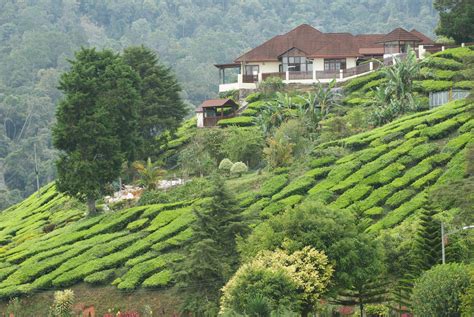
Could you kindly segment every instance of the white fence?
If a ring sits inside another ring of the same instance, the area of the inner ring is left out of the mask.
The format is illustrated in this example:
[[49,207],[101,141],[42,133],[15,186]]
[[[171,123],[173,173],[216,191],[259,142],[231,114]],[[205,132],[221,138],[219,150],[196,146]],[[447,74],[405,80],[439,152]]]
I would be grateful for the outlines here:
[[451,101],[465,98],[469,95],[470,91],[457,89],[453,89],[448,91],[434,92],[430,92],[429,97],[429,101],[430,109],[433,108],[440,106],[447,103]]

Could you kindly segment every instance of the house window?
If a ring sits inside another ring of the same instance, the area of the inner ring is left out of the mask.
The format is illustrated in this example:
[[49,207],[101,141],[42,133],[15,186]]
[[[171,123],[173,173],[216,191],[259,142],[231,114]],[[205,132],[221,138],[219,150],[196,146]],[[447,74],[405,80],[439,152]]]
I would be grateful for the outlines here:
[[342,69],[346,69],[346,60],[344,59],[324,59],[324,70],[327,71],[336,71]]
[[312,61],[309,60],[305,57],[294,57],[284,56],[282,59],[282,64],[279,71],[284,72],[288,71],[293,72],[301,72],[312,71]]
[[245,75],[252,75],[257,76],[259,72],[259,66],[257,65],[245,65]]

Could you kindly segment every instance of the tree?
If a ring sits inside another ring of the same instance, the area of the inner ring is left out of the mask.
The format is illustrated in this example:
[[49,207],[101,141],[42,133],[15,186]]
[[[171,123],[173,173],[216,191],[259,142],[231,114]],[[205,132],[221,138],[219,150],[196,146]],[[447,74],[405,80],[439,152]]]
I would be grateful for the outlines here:
[[57,122],[53,128],[53,136],[54,146],[61,151],[57,162],[58,178],[56,183],[59,190],[68,194],[87,201],[90,215],[95,213],[95,200],[103,193],[105,186],[119,176],[121,164],[125,160],[131,160],[135,155],[135,146],[137,139],[137,108],[140,98],[138,93],[139,79],[137,75],[129,66],[125,65],[119,56],[108,50],[100,51],[84,48],[75,54],[75,60],[71,60],[71,69],[62,75],[59,88],[65,95],[63,100],[59,103],[56,116]]
[[354,238],[346,242],[347,252],[354,253],[349,257],[352,265],[353,269],[347,279],[346,289],[339,292],[336,302],[345,305],[358,305],[360,309],[361,317],[365,316],[365,305],[384,302],[387,291],[387,282],[384,275],[386,269],[384,261],[385,260],[383,251],[379,242],[369,235],[361,232]]
[[453,38],[458,43],[474,41],[474,27],[473,23],[474,11],[474,4],[468,0],[435,0],[434,5],[435,9],[439,11],[440,18],[439,23],[436,29],[436,34]]
[[248,170],[248,168],[245,163],[241,162],[237,162],[233,164],[230,170],[231,174],[236,174],[239,178],[244,172],[245,174]]
[[320,299],[321,294],[325,291],[333,272],[332,266],[329,262],[325,254],[310,247],[306,247],[301,250],[289,254],[281,250],[260,252],[251,262],[243,265],[229,281],[223,289],[223,295],[221,299],[221,311],[232,310],[243,314],[248,313],[254,298],[263,298],[271,310],[278,310],[284,307],[291,310],[301,312],[301,316],[307,316],[309,312],[313,311]]
[[420,106],[413,93],[413,81],[419,75],[422,64],[417,61],[416,55],[413,49],[409,49],[406,58],[402,60],[400,57],[394,57],[395,60],[394,65],[382,67],[381,71],[383,75],[387,80],[386,84],[379,87],[375,90],[372,116],[375,124],[378,125],[384,124],[405,113],[418,110]]
[[420,273],[429,269],[435,265],[441,263],[441,235],[440,222],[434,218],[437,212],[431,208],[424,210],[420,217],[420,222],[416,239],[415,249],[415,253],[417,256],[416,263],[417,271]]
[[194,211],[197,220],[191,225],[194,233],[191,242],[185,250],[186,258],[177,268],[177,287],[184,292],[183,310],[200,315],[217,309],[220,289],[235,271],[238,264],[238,256],[236,248],[236,237],[248,233],[248,228],[233,197],[222,180],[216,174],[213,178],[213,183],[208,193],[212,198],[209,203]]
[[139,184],[143,186],[148,190],[156,190],[157,183],[164,173],[164,171],[160,169],[158,162],[153,163],[149,157],[146,163],[137,161],[133,163],[133,167],[138,173],[140,177]]
[[[249,260],[263,250],[274,250],[281,248],[291,253],[300,250],[306,246],[310,246],[318,250],[324,251],[333,265],[335,273],[329,291],[334,298],[339,291],[346,290],[347,286],[356,284],[353,279],[352,272],[358,268],[362,270],[368,260],[361,260],[354,248],[357,244],[362,244],[357,237],[358,233],[355,224],[355,219],[351,211],[333,209],[315,202],[306,202],[282,214],[273,217],[257,226],[249,237],[243,241],[239,242],[239,250],[244,260]],[[372,256],[370,259],[378,264],[379,259]],[[378,254],[379,250],[375,251],[371,254]]]
[[144,155],[152,156],[156,155],[160,145],[156,138],[162,133],[167,130],[174,132],[186,114],[187,110],[180,96],[181,90],[177,80],[171,70],[160,63],[155,53],[150,49],[143,46],[125,48],[122,57],[125,63],[133,68],[139,75],[141,79],[140,91],[141,99],[141,103],[139,108],[140,126],[140,135],[143,142],[140,153],[142,159],[147,157]]
[[232,167],[234,163],[230,160],[227,157],[220,162],[218,169],[219,167],[219,170],[224,171],[227,175],[229,174]]
[[455,263],[438,265],[427,271],[416,281],[413,291],[412,297],[414,309],[414,313],[419,316],[439,316],[454,317],[461,316],[461,295],[465,293],[470,284],[470,276],[466,265]]

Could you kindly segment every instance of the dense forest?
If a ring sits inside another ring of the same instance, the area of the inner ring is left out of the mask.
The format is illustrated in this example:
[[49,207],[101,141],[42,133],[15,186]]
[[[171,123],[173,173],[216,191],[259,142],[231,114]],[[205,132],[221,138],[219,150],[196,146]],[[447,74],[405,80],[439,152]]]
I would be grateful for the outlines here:
[[41,185],[54,180],[55,172],[53,161],[55,153],[52,147],[50,128],[54,119],[56,104],[62,98],[57,86],[60,74],[69,67],[68,60],[79,47],[110,48],[118,52],[129,46],[143,44],[157,51],[162,62],[174,69],[183,89],[183,99],[192,107],[204,99],[215,95],[218,81],[214,63],[231,61],[237,55],[274,35],[284,32],[302,23],[308,23],[323,31],[362,33],[386,32],[395,27],[415,28],[432,36],[438,17],[431,0],[374,0],[358,1],[356,5],[350,0],[324,1],[297,0],[289,1],[252,0],[248,1],[206,0],[198,1],[118,0],[33,0],[25,1],[1,0],[0,5],[0,209],[20,200],[35,190],[34,144],[37,148],[38,170]]

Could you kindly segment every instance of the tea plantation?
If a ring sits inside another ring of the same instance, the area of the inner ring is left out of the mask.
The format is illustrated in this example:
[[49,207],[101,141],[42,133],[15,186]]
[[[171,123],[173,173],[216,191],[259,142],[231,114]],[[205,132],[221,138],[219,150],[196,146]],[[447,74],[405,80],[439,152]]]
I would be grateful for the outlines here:
[[[301,163],[298,170],[279,169],[269,173],[253,173],[245,180],[227,180],[228,185],[234,192],[243,213],[257,223],[305,201],[317,201],[335,208],[353,208],[370,224],[368,230],[375,233],[413,220],[422,212],[431,189],[466,176],[474,148],[474,102],[466,100],[450,103],[435,109],[408,115],[379,128],[320,145],[313,150],[311,159]],[[0,299],[52,289],[68,287],[78,283],[94,285],[113,285],[122,290],[131,290],[139,288],[156,289],[173,285],[173,264],[183,258],[182,249],[193,235],[190,225],[194,220],[193,209],[206,202],[206,198],[143,206],[102,213],[94,217],[84,217],[86,207],[79,202],[58,193],[52,184],[42,189],[40,195],[33,195],[21,203],[0,213]],[[454,88],[473,89],[473,82],[466,80],[468,71],[462,61],[465,56],[474,56],[474,46],[447,50],[433,55],[426,59],[419,80],[414,83],[419,95],[426,98],[429,92]],[[343,86],[346,97],[342,100],[346,107],[362,105],[372,98],[373,89],[385,81],[379,71],[350,81]],[[251,94],[247,99],[249,104],[241,116],[218,122],[221,127],[255,125],[259,114],[269,103]],[[191,139],[197,130],[195,118],[184,123],[163,149],[163,160],[175,156],[181,147]],[[302,101],[300,96],[293,96],[292,102],[296,104]],[[335,150],[343,148],[345,154]]]
[[[472,148],[474,141],[474,102],[457,101],[432,110],[409,115],[382,127],[341,140],[323,144],[314,149],[312,160],[299,175],[281,169],[279,174],[261,175],[255,173],[252,177],[263,180],[258,185],[246,188],[245,182],[236,193],[244,213],[260,220],[281,212],[306,200],[315,200],[336,208],[356,208],[372,223],[368,230],[375,232],[385,228],[394,227],[417,216],[425,205],[428,191],[434,186],[464,177],[468,161],[466,155]],[[193,234],[189,226],[194,220],[193,208],[203,203],[205,199],[136,207],[112,212],[106,212],[92,218],[84,218],[85,206],[56,192],[54,186],[50,185],[42,189],[40,197],[32,196],[23,202],[0,213],[0,298],[6,298],[52,288],[63,288],[82,282],[98,285],[113,284],[119,289],[128,290],[139,288],[162,288],[173,282],[172,263],[182,260],[181,249]],[[338,158],[331,150],[334,146],[347,148],[348,154]]]

